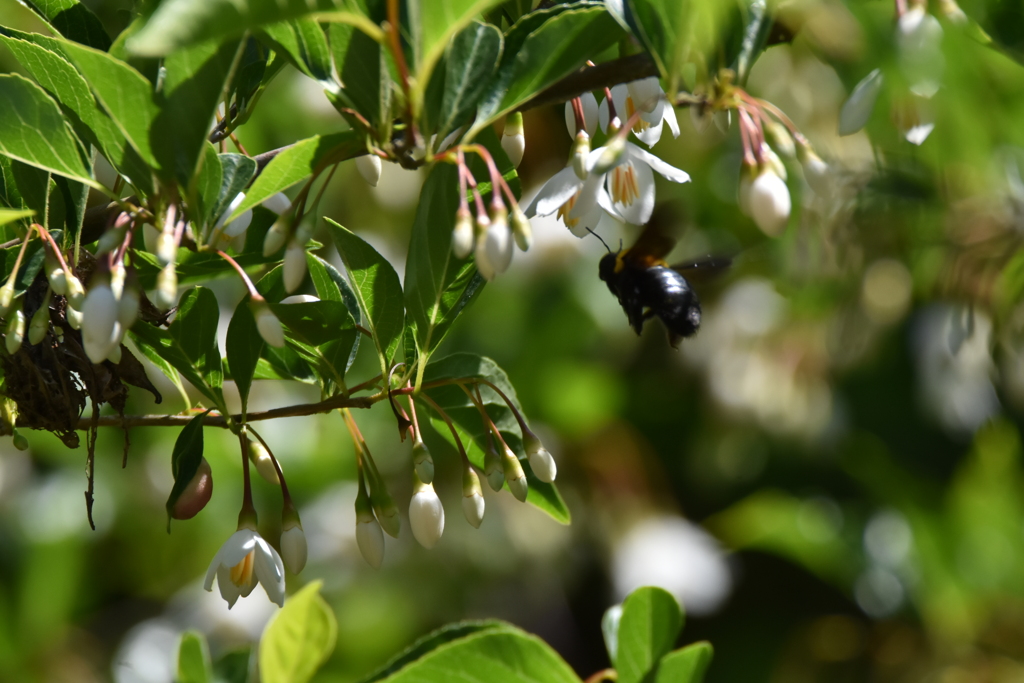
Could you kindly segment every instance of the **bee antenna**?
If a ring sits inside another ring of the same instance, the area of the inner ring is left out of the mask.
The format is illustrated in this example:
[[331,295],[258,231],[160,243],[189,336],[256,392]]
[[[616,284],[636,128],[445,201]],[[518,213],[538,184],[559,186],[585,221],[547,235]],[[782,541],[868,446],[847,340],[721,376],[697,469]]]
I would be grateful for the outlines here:
[[611,251],[606,242],[596,233],[591,229],[590,228],[586,228],[588,232],[601,241],[601,242],[606,248],[610,253]]

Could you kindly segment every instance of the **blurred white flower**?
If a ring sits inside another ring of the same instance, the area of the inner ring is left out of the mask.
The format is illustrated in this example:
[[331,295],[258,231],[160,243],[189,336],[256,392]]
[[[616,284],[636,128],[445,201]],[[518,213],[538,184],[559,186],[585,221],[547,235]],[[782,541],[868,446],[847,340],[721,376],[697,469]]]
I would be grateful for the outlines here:
[[[633,134],[650,148],[661,139],[663,127],[666,123],[675,139],[679,136],[680,131],[674,109],[668,102],[656,76],[614,86],[610,90],[617,114],[624,126],[636,111],[640,111],[639,119],[632,127]],[[602,130],[608,131],[610,112],[607,100],[603,100],[599,109],[599,119]]]

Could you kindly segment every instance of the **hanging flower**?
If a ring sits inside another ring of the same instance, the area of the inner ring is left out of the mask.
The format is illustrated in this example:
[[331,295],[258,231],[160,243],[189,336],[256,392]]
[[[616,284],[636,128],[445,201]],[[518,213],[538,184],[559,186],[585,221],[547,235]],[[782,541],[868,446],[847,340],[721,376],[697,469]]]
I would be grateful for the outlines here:
[[[623,124],[631,118],[635,112],[640,111],[639,119],[634,123],[632,130],[635,136],[651,148],[660,140],[664,124],[667,124],[674,138],[678,138],[680,131],[674,109],[668,101],[655,76],[624,84],[616,85],[610,89],[615,109]],[[610,114],[607,100],[603,100],[599,109],[599,119],[602,130],[608,129]]]
[[[587,234],[587,228],[595,229],[602,216],[602,209],[613,217],[621,220],[612,205],[612,201],[604,187],[603,176],[588,176],[586,180],[581,180],[571,166],[555,174],[541,189],[525,211],[526,217],[547,216],[557,212],[557,216],[574,235],[581,238]],[[586,211],[577,210],[576,205],[582,195],[593,197],[593,201],[588,200]],[[591,155],[600,152],[603,148],[591,151]]]
[[[670,165],[654,155],[627,141],[623,141],[624,145],[620,154],[610,157],[604,153],[607,148],[595,149],[588,158],[589,177],[578,197],[570,215],[586,215],[599,205],[613,216],[635,225],[645,224],[651,218],[655,202],[654,171],[676,184],[687,182],[691,179],[687,173]],[[596,177],[602,185],[606,184],[607,188],[603,195],[592,183]],[[605,195],[610,198],[611,206],[610,210],[603,204]],[[610,165],[606,171],[603,167],[610,161]]]
[[262,584],[271,601],[283,607],[285,592],[285,582],[284,563],[275,549],[271,546],[253,529],[245,527],[235,532],[222,546],[213,559],[206,574],[204,589],[212,592],[213,580],[216,575],[222,597],[228,602],[229,610],[240,597],[247,597],[258,582]]

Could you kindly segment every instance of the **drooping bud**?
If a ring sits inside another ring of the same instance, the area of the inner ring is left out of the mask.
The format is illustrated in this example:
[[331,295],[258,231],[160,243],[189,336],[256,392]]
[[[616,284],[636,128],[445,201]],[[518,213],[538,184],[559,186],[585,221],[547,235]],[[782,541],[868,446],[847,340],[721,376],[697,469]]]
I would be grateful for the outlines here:
[[290,217],[286,214],[282,214],[275,222],[268,231],[265,236],[263,247],[263,257],[268,258],[280,250],[286,243],[290,234]]
[[579,131],[576,136],[571,152],[571,161],[574,172],[579,179],[584,180],[588,177],[587,160],[591,151],[590,140],[590,135],[585,131]]
[[456,213],[456,217],[455,224],[452,235],[452,247],[454,255],[460,259],[464,259],[473,251],[474,237],[474,226],[472,216],[467,206],[461,206]]
[[69,305],[65,311],[66,318],[71,328],[77,330],[81,330],[82,320],[82,313],[78,310]]
[[118,304],[106,278],[93,278],[93,283],[85,299],[82,309],[82,337],[85,353],[93,363],[100,363],[104,361],[119,341],[115,335],[118,316]]
[[483,520],[485,509],[485,503],[478,475],[471,465],[467,463],[464,467],[463,474],[463,492],[462,507],[467,521],[475,528],[479,528]]
[[308,547],[304,532],[297,514],[293,512],[288,518],[283,521],[282,530],[280,539],[281,557],[287,569],[294,574],[300,573],[306,565],[308,554]]
[[532,229],[529,220],[519,206],[515,206],[512,211],[511,222],[513,233],[516,243],[520,249],[525,252],[529,249],[532,243]]
[[177,248],[173,228],[169,226],[157,237],[155,255],[159,264],[165,267],[172,264],[176,261]]
[[382,161],[377,155],[372,153],[356,157],[355,162],[357,169],[367,183],[373,187],[377,187],[382,171]]
[[506,117],[505,125],[502,136],[501,145],[515,169],[519,167],[525,151],[525,140],[522,114],[519,112],[513,112]]
[[524,470],[515,454],[510,449],[506,448],[502,460],[503,475],[514,497],[520,501],[525,503],[528,493],[528,485]]
[[490,226],[490,220],[486,213],[478,213],[476,217],[475,230],[475,262],[480,275],[489,281],[493,281],[497,274],[496,268],[490,259],[487,250],[487,238]]
[[174,504],[171,510],[171,517],[180,520],[190,519],[203,509],[211,498],[213,486],[211,469],[205,457],[203,457],[195,474]]
[[[490,224],[484,237],[484,249],[487,260],[496,275],[505,272],[511,263],[513,252],[513,242],[507,219],[507,209],[503,205],[491,207]],[[478,261],[482,258],[478,251]]]
[[67,291],[67,280],[65,272],[60,263],[50,250],[46,248],[44,260],[44,266],[48,282],[52,291],[58,295],[65,295]]
[[150,253],[156,254],[157,250],[157,245],[160,234],[160,231],[153,225],[149,223],[144,223],[142,226],[143,244],[145,250]]
[[154,303],[160,311],[165,311],[171,308],[175,304],[177,296],[177,277],[175,267],[173,263],[169,263],[162,268],[157,278],[157,286],[154,299]]
[[4,285],[0,289],[0,316],[6,316],[14,297],[14,289],[16,282],[16,274],[11,273]]
[[22,345],[25,333],[25,316],[20,307],[11,313],[8,317],[8,321],[5,332],[5,343],[8,354],[13,355],[19,351]]
[[289,212],[292,207],[291,202],[284,193],[278,192],[264,200],[260,203],[263,207],[280,216]]
[[784,125],[777,121],[771,119],[764,123],[764,130],[770,143],[779,154],[790,159],[796,155],[796,146],[792,136]]
[[789,177],[785,166],[780,157],[765,143],[761,148],[761,153],[765,164],[777,175],[784,181]]
[[380,525],[374,515],[370,500],[366,493],[364,486],[360,485],[355,504],[356,512],[356,541],[361,554],[368,563],[376,569],[380,567],[383,560],[385,545],[383,533]]
[[554,482],[557,474],[557,466],[552,456],[537,436],[527,429],[524,433],[523,438],[524,449],[526,450],[531,468],[540,481],[548,483]]
[[256,302],[251,302],[250,306],[255,319],[258,331],[265,342],[271,346],[278,348],[284,347],[285,341],[283,329],[279,320],[270,309],[268,304],[263,300]]
[[[75,275],[65,270],[67,290],[66,295],[69,305],[81,311],[85,296],[85,290],[80,280]],[[3,305],[2,299],[0,299],[0,306]]]
[[120,246],[124,241],[128,223],[124,223],[123,225],[112,227],[103,232],[97,244],[95,255],[97,256],[111,252]]
[[485,463],[484,472],[490,487],[495,492],[500,491],[505,482],[501,459],[492,444],[488,443],[485,453]]
[[607,144],[597,159],[591,171],[592,173],[601,174],[606,173],[618,163],[625,151],[625,139],[617,135],[608,140]]
[[264,446],[257,439],[248,439],[248,455],[250,460],[255,466],[257,471],[261,477],[270,483],[276,485],[280,485],[280,479],[277,472],[270,455]]
[[841,136],[850,135],[862,129],[868,122],[883,84],[883,76],[880,69],[874,69],[856,85],[853,91],[841,108],[838,131]]
[[434,476],[434,463],[428,450],[422,440],[418,438],[413,444],[413,450],[412,457],[415,471],[418,478],[423,482],[427,484],[431,484]]
[[307,265],[304,241],[300,241],[298,233],[289,243],[284,255],[283,266],[283,282],[286,290],[289,294],[299,287],[304,279],[307,271]]
[[123,262],[117,262],[110,267],[110,286],[115,298],[120,300],[123,292],[126,275],[126,270]]
[[814,151],[807,146],[801,146],[798,152],[798,157],[802,165],[806,181],[813,191],[820,196],[826,198],[830,197],[832,193],[832,179],[829,167]]
[[414,536],[421,545],[428,549],[432,548],[442,535],[444,526],[444,512],[443,507],[432,485],[420,481],[418,477],[414,475],[413,495],[410,502],[409,513],[410,525]]
[[765,168],[753,181],[750,188],[749,205],[751,216],[760,229],[770,236],[777,237],[782,233],[789,219],[791,208],[791,198],[785,182],[769,168]]
[[398,508],[381,481],[379,488],[378,486],[371,494],[371,501],[374,513],[383,530],[389,535],[395,538],[398,538],[401,526]]
[[50,296],[48,292],[43,301],[31,319],[29,326],[28,338],[31,345],[35,345],[41,342],[49,329],[50,320],[49,309],[49,304]]
[[119,301],[118,320],[122,328],[126,331],[131,328],[138,316],[140,301],[139,291],[134,281],[127,284],[122,293]]

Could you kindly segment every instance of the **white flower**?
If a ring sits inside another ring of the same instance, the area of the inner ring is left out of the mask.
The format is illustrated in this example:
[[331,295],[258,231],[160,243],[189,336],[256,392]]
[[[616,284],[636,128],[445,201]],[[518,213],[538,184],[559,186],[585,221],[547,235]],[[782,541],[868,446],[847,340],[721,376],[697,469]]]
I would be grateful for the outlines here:
[[252,528],[240,528],[224,543],[211,562],[205,578],[204,587],[207,591],[212,591],[213,580],[216,575],[222,597],[227,601],[230,609],[240,596],[247,597],[258,582],[262,584],[271,601],[283,607],[285,592],[284,564],[278,553]]
[[115,331],[118,319],[119,306],[109,285],[101,282],[90,289],[85,299],[82,309],[82,336],[85,353],[93,363],[101,363],[109,354],[118,341]]
[[414,536],[419,543],[426,548],[432,548],[442,535],[444,526],[444,512],[443,507],[432,485],[423,483],[417,479],[414,488],[414,494],[411,499],[409,510],[410,525]]
[[[643,225],[650,219],[655,203],[654,171],[676,184],[687,182],[691,179],[687,173],[668,164],[659,158],[629,142],[625,142],[623,151],[605,174],[601,175],[593,172],[605,148],[593,150],[587,161],[591,173],[576,200],[575,206],[569,213],[570,217],[587,215],[598,206],[605,208],[602,202],[605,195],[610,198],[612,206],[608,213],[634,225]],[[596,175],[599,183],[608,185],[604,195],[592,184]]]
[[[597,129],[599,114],[599,109],[597,101],[594,95],[588,92],[580,96],[583,110],[585,127],[588,136],[592,138]],[[571,138],[576,138],[578,131],[576,124],[576,118],[570,101],[566,101],[564,110],[566,126]]]
[[280,543],[283,562],[288,569],[294,574],[300,573],[306,565],[308,552],[307,542],[301,524],[295,520],[287,524],[281,534]]
[[[675,139],[679,136],[680,131],[674,108],[668,102],[656,76],[624,84],[616,85],[610,89],[616,112],[623,126],[636,111],[640,111],[640,116],[631,129],[638,139],[651,147],[660,140],[664,123],[668,125]],[[607,99],[600,104],[599,117],[602,130],[608,129],[610,114]]]
[[380,157],[374,154],[366,154],[355,158],[356,167],[359,172],[367,183],[373,187],[377,187],[382,171],[382,163]]
[[[556,212],[558,216],[574,235],[581,238],[587,234],[587,228],[594,229],[600,221],[603,209],[615,218],[620,218],[613,207],[611,199],[604,187],[603,176],[598,175],[590,176],[585,181],[580,179],[571,166],[557,173],[545,183],[524,212],[527,217],[546,216]],[[576,211],[576,205],[584,191],[588,197],[594,194],[597,203],[589,204],[586,211]],[[600,152],[604,147],[590,153]]]

